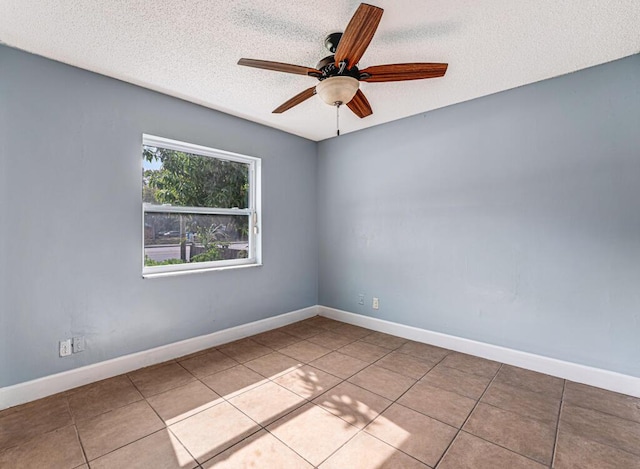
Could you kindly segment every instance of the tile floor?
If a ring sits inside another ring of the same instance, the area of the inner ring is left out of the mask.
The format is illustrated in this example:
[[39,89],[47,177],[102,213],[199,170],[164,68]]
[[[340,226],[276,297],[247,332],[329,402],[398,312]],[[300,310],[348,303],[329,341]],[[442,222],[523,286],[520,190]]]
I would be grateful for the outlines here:
[[618,394],[319,317],[313,318],[282,328],[103,381],[0,412],[0,468],[286,468],[356,469],[361,468],[492,468],[640,468],[640,399]]

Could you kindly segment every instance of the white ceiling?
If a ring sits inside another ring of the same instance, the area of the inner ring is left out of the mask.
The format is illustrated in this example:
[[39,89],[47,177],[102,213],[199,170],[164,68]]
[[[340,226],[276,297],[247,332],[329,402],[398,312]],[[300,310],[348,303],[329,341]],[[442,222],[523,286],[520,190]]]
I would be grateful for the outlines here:
[[[315,67],[318,60],[329,54],[322,41],[329,32],[343,31],[360,2],[348,0],[298,1],[249,0],[220,1],[206,0],[0,0],[0,40],[7,45],[139,85],[315,140],[335,136],[335,110],[316,96],[279,116],[270,112],[292,96],[316,83],[315,78],[236,66],[240,57],[270,60]],[[396,83],[361,83],[361,87],[371,103],[374,115],[359,120],[346,108],[340,110],[341,134],[353,131],[603,63],[640,52],[640,0],[384,0],[368,2],[385,9],[379,28],[359,66],[408,62],[449,62],[449,70],[444,78]]]

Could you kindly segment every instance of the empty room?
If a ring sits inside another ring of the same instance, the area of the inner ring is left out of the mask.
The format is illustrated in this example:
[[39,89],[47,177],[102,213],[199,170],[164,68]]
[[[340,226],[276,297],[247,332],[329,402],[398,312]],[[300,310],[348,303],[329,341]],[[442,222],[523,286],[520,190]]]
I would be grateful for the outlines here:
[[0,468],[103,469],[113,468],[188,469],[232,468],[415,469],[640,469],[640,3],[634,0],[442,1],[214,1],[0,0]]

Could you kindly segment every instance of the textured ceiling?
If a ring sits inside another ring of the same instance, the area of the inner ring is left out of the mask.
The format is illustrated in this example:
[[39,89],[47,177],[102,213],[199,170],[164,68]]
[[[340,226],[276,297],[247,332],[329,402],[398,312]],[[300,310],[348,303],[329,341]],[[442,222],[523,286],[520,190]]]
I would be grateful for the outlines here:
[[[343,30],[360,2],[347,0],[301,1],[284,2],[269,0],[234,1],[186,0],[0,0],[0,41],[11,46],[155,90],[315,140],[335,136],[336,112],[316,96],[279,116],[270,112],[292,96],[317,82],[313,78],[236,66],[239,57],[247,57],[311,66],[328,54],[322,40],[330,32]],[[360,120],[344,107],[340,112],[342,134],[599,64],[640,52],[640,1],[636,0],[484,0],[390,0],[368,2],[386,9],[380,26],[360,64],[361,68],[372,65],[402,62],[448,62],[449,68],[445,78],[397,83],[361,83],[361,88],[368,97],[375,114]]]

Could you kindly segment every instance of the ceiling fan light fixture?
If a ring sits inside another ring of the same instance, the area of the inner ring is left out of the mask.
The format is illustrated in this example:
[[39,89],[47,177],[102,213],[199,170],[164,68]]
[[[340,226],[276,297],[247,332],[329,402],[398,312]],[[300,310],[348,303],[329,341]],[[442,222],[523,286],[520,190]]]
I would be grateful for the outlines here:
[[355,78],[348,76],[335,76],[324,79],[316,87],[316,92],[324,102],[330,105],[345,104],[351,101],[357,92],[359,87],[359,81]]

